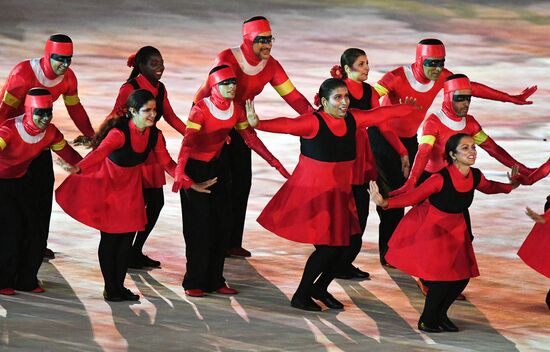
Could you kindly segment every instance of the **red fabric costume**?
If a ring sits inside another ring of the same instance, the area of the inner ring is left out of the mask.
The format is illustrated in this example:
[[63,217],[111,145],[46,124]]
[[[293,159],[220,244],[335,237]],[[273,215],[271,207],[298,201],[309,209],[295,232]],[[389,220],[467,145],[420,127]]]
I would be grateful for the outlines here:
[[530,174],[528,176],[522,175],[518,175],[517,177],[521,184],[527,185],[531,185],[544,178],[550,174],[550,158],[538,168]]
[[547,210],[544,215],[545,222],[544,224],[536,223],[518,251],[518,256],[529,266],[546,277],[550,278],[550,255],[549,257],[550,249],[550,210]]
[[[56,190],[56,200],[66,213],[80,222],[104,232],[111,233],[124,233],[143,230],[147,221],[146,216],[142,190],[143,186],[142,175],[139,164],[131,167],[122,167],[116,164],[108,158],[109,154],[123,146],[126,139],[124,133],[117,128],[113,128],[97,148],[86,156],[78,165],[81,170],[80,174],[71,174]],[[168,153],[162,133],[158,130],[158,136],[155,147],[151,152],[155,153],[159,163],[167,168],[169,174],[174,175],[175,164]],[[131,146],[132,150],[138,153],[145,151],[149,140],[150,127],[141,134],[131,120],[129,124]]]
[[51,54],[55,54],[67,56],[72,56],[72,43],[61,43],[48,40],[45,49],[43,57],[24,61],[16,65],[9,74],[6,82],[0,92],[0,121],[20,115],[24,112],[24,105],[22,104],[29,89],[36,87],[41,87],[49,90],[54,101],[62,94],[68,112],[78,129],[87,137],[93,137],[94,131],[89,120],[88,116],[81,103],[77,93],[77,80],[73,71],[69,67],[63,75],[57,76],[51,68],[50,59]]
[[[156,159],[156,153],[150,153],[148,159],[142,166],[144,188],[160,188],[166,184],[165,171]],[[167,92],[165,89],[162,107],[163,111],[163,117],[169,125],[183,135],[185,134],[185,125],[177,116],[174,112],[169,101]],[[108,118],[119,116],[123,114],[129,95],[136,89],[128,82],[121,86],[113,109]],[[145,89],[151,92],[157,98],[159,85],[154,86],[142,75],[135,76],[135,81],[141,89]]]
[[[265,207],[257,221],[268,230],[284,238],[298,242],[323,245],[344,246],[348,245],[350,235],[360,231],[356,216],[355,206],[351,189],[353,160],[337,162],[324,162],[300,155],[299,161],[292,175]],[[262,131],[292,134],[307,139],[315,138],[319,130],[319,121],[314,114],[309,113],[295,118],[279,118],[260,122],[256,128]],[[414,109],[410,106],[399,105],[365,111],[354,109],[349,110],[355,120],[357,130],[379,124],[389,118],[404,115]],[[320,115],[332,134],[338,137],[346,135],[346,121],[321,112]]]
[[[402,219],[389,242],[389,249],[385,257],[388,263],[409,274],[430,281],[454,281],[479,276],[477,265],[470,237],[463,213],[448,213],[437,208],[426,198],[442,190],[444,179],[440,173],[431,176],[417,188],[399,196],[388,199],[388,208],[402,208],[407,206],[414,205],[412,209]],[[467,176],[463,176],[455,165],[448,165],[447,169],[450,175],[453,187],[459,192],[470,192],[474,185],[474,179],[471,171]],[[476,189],[486,194],[503,193],[508,193],[513,189],[512,185],[486,180],[483,174]]]

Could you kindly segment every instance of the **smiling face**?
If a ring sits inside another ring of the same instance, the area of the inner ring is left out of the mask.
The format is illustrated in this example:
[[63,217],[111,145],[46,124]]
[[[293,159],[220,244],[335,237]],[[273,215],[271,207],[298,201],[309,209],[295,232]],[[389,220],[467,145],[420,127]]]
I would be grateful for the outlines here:
[[338,87],[331,91],[328,101],[325,97],[321,98],[321,102],[323,107],[324,112],[336,118],[345,118],[349,105],[349,94],[347,88],[343,87]]
[[424,75],[430,80],[434,81],[438,80],[444,68],[444,64],[445,58],[443,57],[427,57],[423,62]]
[[360,55],[355,61],[351,67],[345,66],[346,73],[349,78],[355,81],[362,82],[368,79],[369,70],[369,66],[368,59],[366,55]]
[[50,123],[53,115],[52,112],[52,108],[34,108],[32,118],[34,125],[42,131],[46,129]]
[[469,136],[466,136],[461,138],[456,150],[449,153],[454,162],[458,165],[465,165],[470,166],[474,165],[477,157],[476,145],[473,138]]
[[156,121],[155,119],[156,115],[156,100],[150,100],[145,104],[137,111],[133,108],[130,108],[129,111],[132,117],[134,124],[139,130],[143,130],[154,125]]
[[155,84],[161,79],[163,72],[165,68],[163,59],[161,55],[157,54],[152,54],[147,60],[144,64],[140,62],[139,67],[140,71],[144,77],[152,83]]
[[271,50],[273,45],[273,40],[271,31],[263,32],[257,35],[254,40],[252,48],[255,55],[261,60],[265,60],[269,59]]
[[50,64],[55,74],[59,76],[64,74],[67,70],[71,63],[72,57],[73,56],[66,56],[54,54],[53,53],[50,57]]

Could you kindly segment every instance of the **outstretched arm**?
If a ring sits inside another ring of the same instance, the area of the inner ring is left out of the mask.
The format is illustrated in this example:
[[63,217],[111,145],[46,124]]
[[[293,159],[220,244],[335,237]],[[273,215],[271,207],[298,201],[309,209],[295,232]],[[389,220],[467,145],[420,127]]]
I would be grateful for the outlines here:
[[515,165],[518,165],[520,173],[526,175],[530,174],[535,170],[529,168],[515,160],[510,154],[501,147],[490,137],[481,131],[473,137],[476,141],[484,138],[483,142],[479,143],[480,147],[487,151],[490,155],[496,159],[504,165],[511,168]]
[[302,137],[310,137],[315,135],[318,130],[318,121],[312,114],[308,114],[293,118],[282,117],[269,120],[260,120],[254,109],[254,103],[249,100],[246,103],[246,108],[247,120],[251,127],[268,132],[289,134]]
[[505,102],[510,102],[519,105],[525,105],[532,104],[532,101],[526,100],[537,90],[537,86],[532,86],[525,89],[518,95],[511,95],[505,92],[499,91],[487,86],[477,82],[471,82],[472,91],[472,95],[476,97],[498,101]]
[[270,82],[273,87],[277,92],[298,114],[303,114],[315,111],[309,102],[294,86],[286,73],[278,61],[275,60],[275,71],[272,79]]
[[378,126],[390,119],[405,116],[411,113],[417,108],[415,99],[407,97],[402,104],[378,107],[370,110],[351,109],[349,110],[355,118],[357,126],[357,128],[364,128],[370,126]]

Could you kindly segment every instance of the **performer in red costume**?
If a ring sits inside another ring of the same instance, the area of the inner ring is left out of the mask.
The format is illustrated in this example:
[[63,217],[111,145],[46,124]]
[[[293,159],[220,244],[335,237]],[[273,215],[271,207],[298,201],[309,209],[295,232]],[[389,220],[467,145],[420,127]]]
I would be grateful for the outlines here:
[[144,230],[147,220],[142,190],[143,184],[141,166],[147,159],[149,153],[154,152],[158,162],[173,176],[176,164],[167,152],[162,132],[155,127],[156,105],[155,97],[148,90],[138,89],[131,93],[127,102],[128,114],[109,120],[103,124],[94,141],[96,148],[74,167],[66,167],[73,173],[56,189],[56,200],[65,212],[80,222],[101,231],[101,238],[98,253],[101,269],[105,282],[104,298],[109,301],[139,300],[139,296],[124,287],[129,252],[136,232]]
[[[380,96],[384,97],[381,105],[395,104],[405,97],[414,97],[421,109],[404,118],[392,120],[385,126],[396,133],[406,149],[400,148],[396,153],[376,128],[372,128],[368,131],[379,174],[378,182],[384,196],[404,185],[406,178],[402,172],[403,149],[408,152],[409,160],[414,160],[418,147],[416,133],[435,97],[443,87],[445,79],[453,73],[444,68],[445,54],[445,48],[441,41],[434,39],[423,39],[416,47],[416,60],[413,64],[397,68],[385,74],[374,86]],[[528,97],[536,91],[536,86],[527,88],[520,95],[511,95],[496,90],[476,82],[471,82],[472,96],[517,104],[531,104],[531,101],[527,101]],[[392,209],[385,211],[377,207],[380,218],[379,230],[380,234],[381,262],[385,264],[384,256],[387,246],[387,242],[404,213],[404,209]],[[529,174],[529,169],[520,168],[520,173]]]
[[0,235],[0,294],[10,295],[15,293],[14,289],[38,293],[45,292],[38,282],[37,274],[41,265],[45,246],[45,238],[36,236],[36,213],[42,205],[36,202],[37,195],[31,185],[31,180],[28,170],[33,160],[41,155],[45,148],[51,149],[70,163],[75,163],[83,159],[72,147],[68,145],[60,131],[50,122],[52,118],[52,97],[48,90],[41,88],[34,88],[25,93],[24,114],[5,120],[0,126],[0,200],[0,221],[2,228]]
[[[258,16],[249,19],[243,23],[243,43],[238,47],[227,49],[218,54],[214,61],[214,66],[225,64],[232,68],[236,75],[238,86],[234,102],[244,108],[245,101],[254,99],[269,82],[279,94],[299,115],[313,110],[310,104],[294,86],[278,61],[271,56],[271,51],[274,40],[269,22],[265,17]],[[228,254],[247,257],[251,255],[249,251],[242,248],[242,242],[247,204],[251,185],[251,152],[237,132],[233,130],[230,135],[232,141],[227,147],[223,157],[228,159],[231,172],[231,206],[233,223],[229,243]],[[210,94],[210,87],[206,82],[195,95],[194,102],[196,103]]]
[[279,118],[260,122],[254,112],[252,102],[247,102],[247,116],[251,125],[262,131],[290,134],[300,136],[301,152],[299,161],[292,175],[265,207],[257,221],[268,230],[284,238],[297,242],[314,244],[316,248],[307,261],[300,284],[291,301],[291,306],[302,310],[320,311],[321,307],[314,302],[312,298],[318,299],[330,308],[343,309],[343,305],[326,290],[345,261],[349,265],[346,254],[350,243],[350,235],[359,233],[360,229],[352,193],[352,177],[356,153],[356,130],[374,125],[378,125],[390,117],[405,116],[415,108],[411,105],[400,105],[369,110],[349,109],[349,94],[345,82],[332,78],[324,81],[319,90],[319,102],[323,107],[317,112],[304,114],[296,118]]
[[[63,34],[56,34],[51,36],[46,43],[43,57],[20,62],[12,69],[0,93],[0,122],[23,114],[24,110],[23,102],[28,91],[34,87],[42,87],[49,90],[55,102],[61,94],[71,118],[77,127],[88,139],[79,139],[87,143],[93,137],[94,131],[90,123],[88,116],[81,103],[77,93],[77,80],[73,71],[69,68],[73,53],[73,44],[70,38]],[[29,168],[29,173],[31,180],[31,187],[36,188],[36,201],[40,204],[36,221],[41,224],[38,235],[46,242],[48,237],[53,193],[54,176],[50,150],[46,150],[32,162]],[[45,258],[54,258],[54,253],[45,247]]]
[[290,176],[281,164],[268,150],[249,126],[242,106],[233,102],[238,86],[235,73],[228,65],[220,65],[210,71],[208,83],[211,88],[210,95],[195,104],[188,119],[187,128],[180,151],[173,190],[177,191],[184,187],[180,192],[182,207],[183,229],[186,245],[187,270],[182,284],[187,295],[195,297],[205,296],[205,292],[215,291],[222,294],[237,294],[237,290],[227,287],[223,274],[226,244],[228,232],[223,230],[229,226],[226,221],[231,218],[227,215],[230,204],[227,184],[229,171],[228,166],[220,155],[224,143],[231,130],[235,129],[244,140],[246,144],[280,172],[285,178]]
[[[164,62],[159,50],[151,46],[144,46],[128,58],[128,66],[133,69],[126,83],[121,86],[114,108],[110,116],[117,116],[124,110],[128,96],[136,89],[145,89],[149,91],[155,96],[157,109],[156,122],[163,116],[167,123],[183,135],[185,131],[185,125],[174,112],[169,101],[167,92],[163,83],[159,81],[164,71]],[[163,186],[166,182],[164,169],[155,159],[156,153],[150,153],[146,162],[142,164],[143,180],[143,196],[146,204],[147,224],[144,231],[139,231],[135,238],[130,255],[128,267],[132,268],[153,267],[160,267],[160,261],[154,260],[143,254],[143,247],[149,235],[157,221],[164,203]]]
[[[458,327],[448,318],[447,311],[457,297],[467,285],[470,278],[479,276],[477,265],[467,224],[462,213],[471,205],[475,189],[487,194],[508,193],[520,183],[507,184],[486,180],[481,171],[472,167],[476,159],[475,140],[467,134],[460,133],[449,137],[445,147],[445,153],[448,165],[438,173],[434,174],[417,188],[394,198],[384,199],[375,182],[371,182],[370,188],[372,200],[379,206],[385,209],[398,208],[414,205],[399,224],[389,244],[386,260],[392,265],[408,274],[426,279],[430,288],[426,297],[424,309],[417,324],[419,329],[427,332],[458,331]],[[515,166],[512,170],[512,177],[518,172]]]

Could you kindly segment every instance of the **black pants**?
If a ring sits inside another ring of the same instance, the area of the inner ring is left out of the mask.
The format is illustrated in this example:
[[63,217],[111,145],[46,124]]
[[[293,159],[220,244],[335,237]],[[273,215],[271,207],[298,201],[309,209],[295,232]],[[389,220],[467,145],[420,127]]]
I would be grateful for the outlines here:
[[182,284],[185,289],[201,289],[205,291],[213,291],[226,285],[223,273],[229,226],[227,222],[229,218],[228,214],[230,206],[226,182],[227,178],[228,168],[220,158],[207,162],[189,159],[185,169],[188,176],[197,183],[218,177],[217,183],[209,188],[211,193],[200,193],[191,189],[179,191],[182,207],[182,212],[185,216],[183,223],[183,230],[186,246],[187,270]]
[[146,208],[147,220],[146,228],[142,231],[137,232],[132,248],[135,253],[142,253],[144,245],[148,237],[155,225],[159,217],[161,210],[164,205],[164,199],[163,188],[162,187],[158,188],[151,188],[143,189],[143,195]]
[[245,221],[248,199],[250,192],[252,179],[251,162],[251,150],[247,147],[242,138],[234,128],[230,133],[231,143],[224,146],[224,150],[222,154],[222,158],[227,160],[230,172],[230,208],[232,212],[231,217],[231,229],[227,245],[227,248],[241,247],[242,243]]
[[350,245],[346,247],[343,262],[343,267],[339,269],[342,272],[346,272],[350,267],[360,252],[362,247],[362,237],[366,227],[367,220],[369,213],[369,195],[368,191],[369,187],[368,183],[361,185],[352,185],[352,189],[357,211],[361,233],[357,234],[351,234],[350,241]]
[[315,245],[315,251],[311,254],[306,263],[301,281],[295,294],[304,297],[311,297],[314,292],[321,293],[327,292],[328,287],[333,280],[337,271],[343,264],[346,258],[345,254],[348,247],[340,246]]
[[425,301],[424,309],[420,318],[425,323],[431,326],[440,326],[441,320],[447,317],[447,311],[458,296],[465,288],[469,282],[469,278],[464,280],[454,281],[425,281],[425,283],[429,289]]
[[[401,159],[399,155],[384,138],[377,127],[370,127],[367,131],[377,166],[378,178],[377,183],[383,196],[387,198],[389,192],[403,186],[406,180],[403,175],[401,167]],[[405,214],[403,208],[383,210],[380,206],[376,208],[380,218],[379,233],[379,250],[381,262],[385,262],[384,257],[388,249],[387,245],[395,229]],[[412,163],[418,150],[417,136],[408,138],[399,138],[407,150],[409,155],[409,159]]]
[[21,178],[9,179],[0,179],[0,289],[7,288],[15,288],[19,290],[30,291],[38,286],[37,275],[44,253],[44,249],[37,227],[38,222],[36,217],[35,196],[30,186],[31,182],[29,174],[27,174]]
[[98,253],[99,261],[101,270],[105,284],[105,289],[109,295],[115,296],[122,293],[124,289],[124,281],[127,273],[128,259],[132,242],[135,232],[116,234],[101,232],[101,239],[99,244]]

